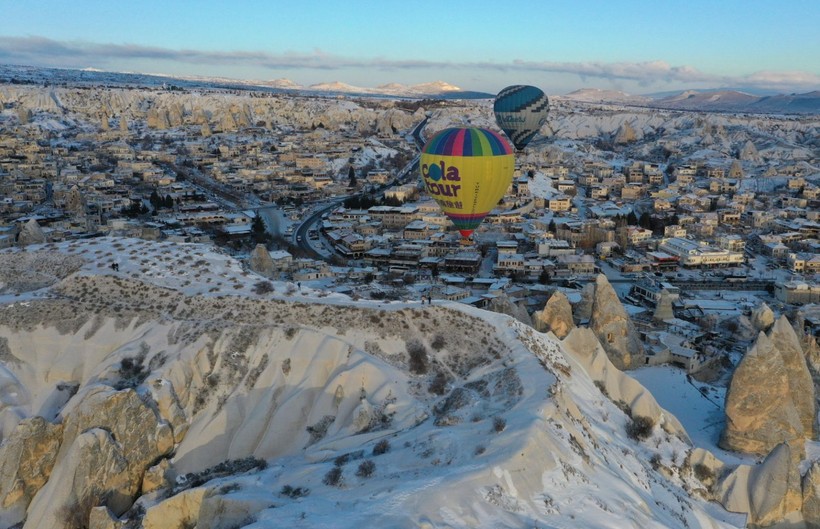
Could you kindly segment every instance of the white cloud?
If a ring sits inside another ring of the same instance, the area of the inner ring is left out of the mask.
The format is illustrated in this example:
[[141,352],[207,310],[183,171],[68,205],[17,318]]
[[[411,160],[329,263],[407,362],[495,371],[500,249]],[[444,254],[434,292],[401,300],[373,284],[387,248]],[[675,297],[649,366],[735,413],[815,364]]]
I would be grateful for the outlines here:
[[382,57],[370,58],[355,58],[338,56],[318,49],[308,53],[298,52],[272,53],[257,51],[231,51],[219,52],[184,49],[179,50],[128,44],[104,44],[81,41],[58,41],[41,37],[0,37],[0,62],[6,63],[79,68],[89,66],[118,70],[127,69],[130,61],[166,61],[170,63],[224,67],[240,67],[269,71],[308,70],[374,69],[391,71],[406,70],[458,70],[463,72],[500,71],[522,71],[544,74],[577,75],[581,80],[600,79],[613,83],[632,82],[644,87],[661,84],[683,86],[692,84],[775,89],[793,91],[817,89],[820,85],[820,75],[799,71],[784,72],[762,71],[743,76],[724,76],[705,73],[689,65],[673,66],[662,60],[639,62],[559,62],[514,60],[508,63],[432,61],[419,59],[413,60],[396,60]]

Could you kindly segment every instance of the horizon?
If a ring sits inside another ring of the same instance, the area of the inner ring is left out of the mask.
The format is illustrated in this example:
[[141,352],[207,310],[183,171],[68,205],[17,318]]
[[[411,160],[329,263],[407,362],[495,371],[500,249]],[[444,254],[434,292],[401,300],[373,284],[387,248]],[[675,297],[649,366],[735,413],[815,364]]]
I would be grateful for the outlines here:
[[409,8],[393,1],[380,6],[364,0],[343,7],[326,0],[297,5],[249,1],[232,10],[215,1],[163,3],[152,0],[133,5],[83,0],[68,5],[55,0],[45,0],[36,4],[12,3],[4,5],[5,28],[0,31],[0,63],[31,66],[181,77],[198,77],[264,81],[285,78],[303,86],[334,82],[369,88],[391,83],[412,85],[443,81],[468,91],[494,93],[511,84],[534,84],[550,94],[565,94],[585,87],[644,95],[685,90],[733,89],[755,93],[802,93],[820,89],[820,54],[808,51],[820,49],[820,36],[813,25],[820,17],[819,3],[799,0],[775,4],[761,0],[714,3],[700,0],[660,11],[655,4],[642,0],[612,4],[593,1],[580,6],[531,4],[513,0],[502,9],[486,1],[451,2],[444,6],[421,0]]

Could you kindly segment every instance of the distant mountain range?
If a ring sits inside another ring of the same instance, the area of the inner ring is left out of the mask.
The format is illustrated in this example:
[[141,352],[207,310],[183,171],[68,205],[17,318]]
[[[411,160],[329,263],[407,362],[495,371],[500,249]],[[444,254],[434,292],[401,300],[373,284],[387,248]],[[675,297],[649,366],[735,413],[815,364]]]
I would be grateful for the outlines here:
[[410,86],[393,83],[371,88],[359,87],[340,82],[321,83],[308,86],[302,86],[288,79],[260,80],[244,80],[215,77],[191,77],[123,72],[109,72],[92,69],[74,70],[0,64],[0,82],[39,84],[93,85],[157,88],[164,87],[176,87],[188,89],[205,88],[217,89],[260,90],[287,93],[310,93],[314,94],[412,98],[459,99],[480,99],[493,98],[495,94],[473,91],[468,91],[442,81],[438,81]]
[[[196,89],[200,88],[246,90],[259,90],[281,93],[407,98],[462,99],[492,99],[496,94],[466,90],[442,81],[407,86],[396,83],[385,84],[373,88],[359,87],[340,82],[321,83],[308,86],[300,85],[288,79],[260,80],[243,80],[215,77],[178,77],[166,75],[100,71],[95,69],[76,70],[10,65],[0,65],[0,82],[66,85],[98,85],[131,87]],[[584,88],[556,98],[592,103],[606,103],[676,110],[722,112],[770,113],[779,114],[820,114],[820,90],[799,94],[757,95],[738,90],[721,89],[709,90],[692,90],[650,95],[631,95],[620,91]]]
[[592,89],[582,89],[566,94],[565,98],[578,101],[622,104],[664,109],[695,111],[759,113],[790,114],[820,114],[820,91],[816,90],[811,92],[800,94],[755,95],[736,90],[688,90],[657,98],[646,96],[636,96],[617,91]]

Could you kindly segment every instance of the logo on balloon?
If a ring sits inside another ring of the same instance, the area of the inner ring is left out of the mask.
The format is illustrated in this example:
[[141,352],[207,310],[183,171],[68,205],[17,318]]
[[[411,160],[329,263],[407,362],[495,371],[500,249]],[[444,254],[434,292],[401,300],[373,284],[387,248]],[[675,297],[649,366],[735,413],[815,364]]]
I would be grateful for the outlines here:
[[442,161],[437,164],[423,164],[421,170],[423,177],[437,182],[442,179],[449,181],[461,181],[458,168],[454,166],[447,167],[444,161]]

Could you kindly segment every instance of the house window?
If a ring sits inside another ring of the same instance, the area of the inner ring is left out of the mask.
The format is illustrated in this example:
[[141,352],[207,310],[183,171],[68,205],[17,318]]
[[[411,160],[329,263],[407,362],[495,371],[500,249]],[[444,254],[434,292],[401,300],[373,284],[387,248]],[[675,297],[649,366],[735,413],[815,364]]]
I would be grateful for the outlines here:
[[607,339],[608,343],[612,343],[614,340],[613,333],[609,332],[611,333],[607,333]]

